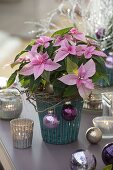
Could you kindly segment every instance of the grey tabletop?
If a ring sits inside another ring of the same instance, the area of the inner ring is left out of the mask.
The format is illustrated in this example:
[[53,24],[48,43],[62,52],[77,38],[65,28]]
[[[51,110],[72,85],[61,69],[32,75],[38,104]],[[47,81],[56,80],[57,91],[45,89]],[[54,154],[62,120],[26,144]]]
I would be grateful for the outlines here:
[[32,147],[27,149],[16,149],[13,147],[12,138],[10,131],[10,126],[9,121],[1,120],[0,121],[0,138],[4,144],[5,147],[9,155],[17,170],[69,170],[69,166],[71,157],[71,154],[78,149],[87,149],[91,151],[96,157],[97,161],[97,165],[96,170],[101,170],[105,166],[101,158],[101,152],[104,145],[110,142],[112,142],[112,139],[102,139],[101,142],[96,145],[93,145],[89,143],[85,137],[85,133],[88,128],[92,126],[92,119],[95,117],[101,115],[97,112],[87,111],[83,110],[82,113],[82,117],[80,129],[78,139],[76,142],[70,144],[64,145],[55,145],[44,143],[41,137],[39,124],[38,115],[38,114],[34,109],[29,103],[25,103],[23,111],[21,117],[26,117],[30,118],[35,121],[34,122],[34,130]]

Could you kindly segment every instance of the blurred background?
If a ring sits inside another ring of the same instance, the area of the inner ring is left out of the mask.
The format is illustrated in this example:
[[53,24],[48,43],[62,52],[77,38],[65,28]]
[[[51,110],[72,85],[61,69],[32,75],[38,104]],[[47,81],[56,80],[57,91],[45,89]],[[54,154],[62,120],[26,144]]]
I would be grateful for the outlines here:
[[113,57],[113,0],[0,0],[0,76],[4,76],[8,77],[13,71],[9,65],[13,60],[16,55],[26,46],[31,39],[35,38],[39,35],[51,35],[55,31],[59,29],[75,25],[79,30],[92,37],[96,38],[102,49],[106,52],[108,56]]
[[14,58],[17,53],[20,52],[35,35],[32,32],[32,30],[36,30],[34,22],[38,22],[41,19],[46,18],[47,14],[51,11],[58,7],[59,3],[60,5],[60,0],[0,0],[0,76],[4,76],[8,77],[11,74],[12,70],[9,65],[9,64]]

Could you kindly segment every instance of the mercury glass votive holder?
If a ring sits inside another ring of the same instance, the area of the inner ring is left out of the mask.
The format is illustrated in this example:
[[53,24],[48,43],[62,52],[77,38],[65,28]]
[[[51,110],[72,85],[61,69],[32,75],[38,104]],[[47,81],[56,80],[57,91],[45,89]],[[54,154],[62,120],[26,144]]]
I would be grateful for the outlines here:
[[102,116],[98,117],[95,117],[93,120],[93,122],[94,126],[99,128],[102,132],[102,138],[113,138],[113,116]]
[[20,115],[22,111],[23,105],[21,96],[18,90],[16,89],[3,89],[1,90],[0,91],[0,119],[5,119],[9,120],[8,119],[10,120],[14,118],[18,118]]
[[102,99],[101,94],[92,94],[87,98],[89,99],[85,99],[84,102],[83,109],[92,110],[102,110]]
[[17,118],[19,119],[14,119],[10,121],[11,132],[13,140],[13,146],[16,148],[22,149],[26,148],[31,147],[32,143],[33,133],[34,121],[30,119],[22,118]]

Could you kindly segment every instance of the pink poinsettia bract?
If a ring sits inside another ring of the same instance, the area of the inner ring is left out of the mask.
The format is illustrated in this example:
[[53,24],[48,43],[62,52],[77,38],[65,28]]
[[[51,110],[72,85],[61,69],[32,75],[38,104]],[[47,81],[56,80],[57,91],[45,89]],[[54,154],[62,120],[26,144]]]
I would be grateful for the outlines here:
[[77,85],[78,90],[80,95],[82,98],[86,98],[90,93],[93,88],[94,90],[94,84],[93,84],[91,79],[89,78],[91,77],[95,74],[96,70],[95,64],[93,60],[91,58],[90,60],[83,65],[83,63],[78,69],[78,74],[73,73],[71,74],[65,75],[58,79],[65,84],[70,85]]
[[76,46],[74,45],[70,45],[67,40],[66,40],[62,42],[61,46],[57,52],[57,54],[55,56],[54,61],[57,62],[62,60],[70,54],[72,55],[76,55]]
[[33,74],[34,74],[35,79],[37,79],[44,71],[44,70],[48,71],[52,71],[58,69],[60,66],[60,64],[56,63],[50,59],[49,58],[48,54],[46,53],[43,54],[39,53],[32,53],[31,51],[30,56],[30,62],[24,67],[19,71],[19,74],[25,75],[27,76]]

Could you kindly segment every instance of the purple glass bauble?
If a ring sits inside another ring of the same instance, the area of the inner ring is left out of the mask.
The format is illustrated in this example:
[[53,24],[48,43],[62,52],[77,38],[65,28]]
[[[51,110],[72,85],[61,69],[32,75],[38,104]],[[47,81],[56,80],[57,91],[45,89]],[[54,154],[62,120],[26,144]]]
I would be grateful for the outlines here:
[[63,105],[62,110],[62,116],[66,121],[70,121],[74,120],[77,115],[77,109],[72,106],[71,103],[72,102],[67,102]]
[[58,126],[59,122],[57,118],[54,114],[48,113],[48,114],[44,116],[43,121],[44,126],[46,126],[48,128],[56,128]]
[[95,170],[96,166],[96,159],[94,155],[90,152],[88,150],[78,149],[80,150],[75,150],[77,151],[72,154],[70,169],[73,170],[81,169],[88,170]]
[[100,28],[96,31],[95,35],[96,34],[97,39],[100,39],[104,37],[105,33],[105,29],[104,28]]
[[74,153],[72,155],[70,167],[70,170],[78,170],[80,169],[83,170],[81,169],[86,170],[94,170],[96,167],[96,159],[95,157],[92,153],[87,150],[80,149],[78,150]]
[[110,143],[106,145],[105,146],[102,151],[102,159],[105,164],[106,165],[113,164],[113,143]]

